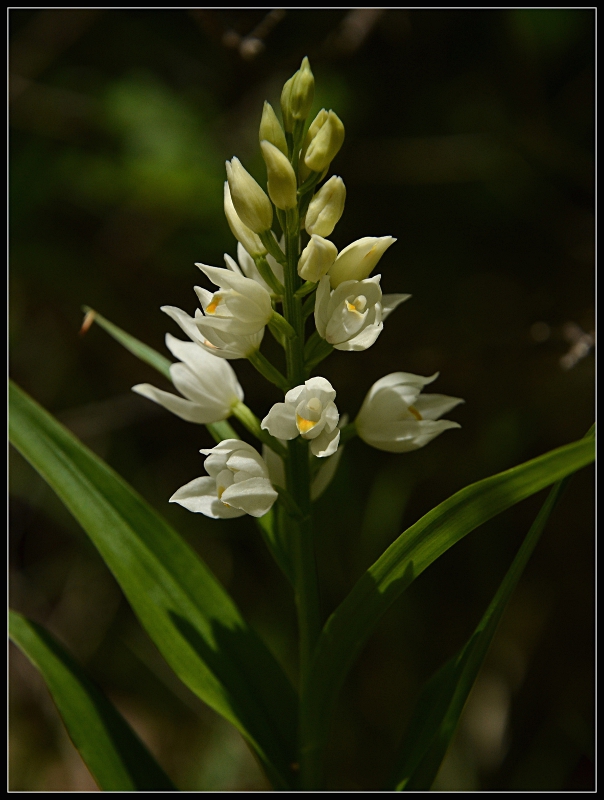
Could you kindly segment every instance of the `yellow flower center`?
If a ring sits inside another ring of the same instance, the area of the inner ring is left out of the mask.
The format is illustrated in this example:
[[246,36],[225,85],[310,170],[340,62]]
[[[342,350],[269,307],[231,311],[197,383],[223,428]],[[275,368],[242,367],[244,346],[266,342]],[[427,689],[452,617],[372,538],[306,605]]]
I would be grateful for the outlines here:
[[212,300],[208,305],[205,310],[205,314],[214,314],[219,304],[222,302],[223,298],[217,293],[215,293]]
[[296,415],[296,420],[298,429],[302,435],[303,434],[306,433],[316,426],[317,422],[305,419],[299,415]]
[[365,296],[358,296],[350,303],[347,299],[345,302],[347,308],[349,312],[353,312],[362,313],[365,309],[367,302]]

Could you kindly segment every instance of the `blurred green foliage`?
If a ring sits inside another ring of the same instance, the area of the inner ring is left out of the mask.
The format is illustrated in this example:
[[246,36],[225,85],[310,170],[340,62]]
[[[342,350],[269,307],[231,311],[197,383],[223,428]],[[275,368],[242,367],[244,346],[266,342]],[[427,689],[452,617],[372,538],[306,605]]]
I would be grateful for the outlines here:
[[[346,143],[332,167],[348,188],[347,208],[332,237],[339,248],[365,235],[398,237],[380,264],[385,291],[411,292],[414,297],[393,315],[375,346],[362,354],[337,353],[321,367],[338,392],[338,409],[355,415],[370,384],[388,372],[442,373],[433,390],[467,399],[453,415],[463,426],[415,453],[391,456],[351,441],[334,483],[317,505],[317,551],[325,614],[400,530],[460,487],[584,435],[593,420],[594,146],[594,10],[291,10],[43,10],[10,11],[10,336],[12,376],[148,498],[193,544],[291,673],[295,674],[295,616],[287,588],[249,519],[215,522],[167,504],[174,490],[203,472],[199,447],[212,446],[207,434],[129,392],[134,383],[163,381],[94,326],[83,339],[77,335],[85,302],[162,353],[164,332],[178,333],[158,308],[165,303],[194,311],[193,285],[204,280],[193,262],[218,265],[236,249],[222,212],[223,161],[236,154],[260,181],[264,174],[256,137],[264,98],[277,105],[281,86],[308,54],[317,82],[316,108],[334,108],[346,125]],[[588,472],[577,477],[551,520],[503,623],[436,785],[448,789],[586,789],[593,786],[593,486]],[[240,737],[179,685],[136,622],[107,570],[60,503],[22,460],[11,452],[11,590],[13,607],[50,627],[99,681],[182,789],[254,789],[266,785]],[[330,785],[341,789],[381,788],[420,686],[470,635],[543,500],[540,496],[505,514],[463,541],[422,576],[385,618],[344,686],[332,739]],[[36,673],[14,652],[11,676],[11,789],[80,789],[93,787]],[[249,404],[261,417],[279,397],[245,362],[233,362]],[[267,336],[264,351],[278,359],[278,348]]]

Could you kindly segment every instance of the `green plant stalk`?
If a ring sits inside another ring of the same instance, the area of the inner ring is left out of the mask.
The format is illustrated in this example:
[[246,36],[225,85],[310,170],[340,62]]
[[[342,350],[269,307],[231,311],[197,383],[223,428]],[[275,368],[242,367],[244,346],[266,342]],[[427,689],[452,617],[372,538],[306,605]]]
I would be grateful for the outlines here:
[[283,458],[287,455],[286,449],[279,440],[270,435],[267,431],[261,428],[260,421],[247,405],[240,400],[231,407],[232,413],[247,429],[251,433],[270,448],[276,453]]
[[[289,527],[293,536],[294,588],[298,620],[300,687],[305,686],[321,626],[318,585],[313,539],[312,509],[310,495],[310,478],[308,442],[300,437],[288,442],[288,455],[285,460],[287,485],[288,490],[300,511],[300,517],[287,516]],[[287,370],[287,378],[291,388],[303,383],[306,377],[304,365],[304,325],[302,315],[301,299],[295,295],[303,282],[298,276],[297,265],[300,249],[299,209],[293,209],[286,212],[285,246],[287,263],[284,270],[285,290],[283,297],[283,314],[297,334],[285,342]],[[316,754],[316,749],[308,747],[303,730],[299,730],[298,752],[300,789],[306,788],[306,775],[317,770],[309,762]],[[301,695],[300,702],[305,702]],[[300,718],[307,716],[300,713]]]
[[264,377],[285,392],[290,388],[288,381],[277,368],[272,365],[270,361],[258,350],[248,353],[247,358],[257,371]]

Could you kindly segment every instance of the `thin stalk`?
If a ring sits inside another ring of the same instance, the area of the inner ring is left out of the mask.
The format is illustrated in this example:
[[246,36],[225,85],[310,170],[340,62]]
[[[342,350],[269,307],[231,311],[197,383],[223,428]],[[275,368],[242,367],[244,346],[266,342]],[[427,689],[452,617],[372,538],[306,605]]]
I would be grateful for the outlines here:
[[279,440],[270,435],[267,430],[262,429],[260,421],[247,405],[240,400],[231,407],[232,413],[247,430],[269,447],[276,453],[283,458],[287,453],[286,449]]
[[308,464],[308,442],[299,437],[288,442],[289,455],[286,470],[288,489],[300,511],[301,516],[297,519],[290,517],[291,525],[295,532],[294,547],[295,579],[295,590],[299,632],[300,682],[301,687],[305,684],[314,652],[314,648],[321,629],[318,588],[313,542],[312,511],[310,497],[310,480]]
[[[305,439],[298,437],[288,442],[288,455],[285,460],[287,488],[301,514],[287,516],[293,546],[294,588],[298,620],[299,644],[300,683],[302,689],[306,686],[316,644],[321,628],[321,620],[318,585],[314,548],[308,443]],[[286,263],[284,270],[283,316],[295,331],[295,336],[285,340],[287,379],[291,388],[299,385],[305,381],[304,354],[304,323],[302,313],[302,297],[295,295],[303,283],[297,272],[297,266],[300,250],[300,223],[299,208],[286,211],[285,240]],[[300,789],[308,788],[308,783],[319,784],[320,755],[312,745],[312,731],[301,725],[299,735]],[[300,720],[305,718],[302,705],[304,697],[301,691]]]
[[287,211],[285,239],[287,265],[284,270],[285,290],[283,297],[283,309],[285,318],[296,332],[296,336],[286,341],[287,376],[292,388],[304,382],[305,377],[304,368],[304,335],[300,300],[295,294],[302,282],[297,273],[297,264],[299,256],[299,219],[297,209]]

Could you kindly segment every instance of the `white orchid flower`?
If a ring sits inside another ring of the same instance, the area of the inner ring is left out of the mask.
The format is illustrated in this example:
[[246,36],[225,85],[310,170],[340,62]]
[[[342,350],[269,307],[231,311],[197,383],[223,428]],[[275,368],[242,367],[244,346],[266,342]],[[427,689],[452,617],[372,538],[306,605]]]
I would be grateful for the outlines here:
[[164,306],[160,309],[173,319],[188,336],[194,342],[201,346],[205,350],[215,356],[226,359],[233,359],[246,358],[259,349],[264,333],[264,328],[252,335],[238,335],[218,330],[207,324],[207,318],[203,314],[200,309],[196,309],[194,318],[190,317],[187,313],[176,307]]
[[339,350],[356,351],[365,350],[375,342],[383,328],[383,320],[401,303],[409,298],[410,294],[397,294],[383,295],[380,286],[380,274],[371,278],[359,281],[353,280],[341,282],[335,290],[330,291],[330,279],[327,275],[320,280],[316,295],[315,308],[316,329],[320,336]]
[[[345,448],[344,446],[339,446],[335,453],[323,460],[311,482],[310,489],[310,499],[314,502],[324,493],[335,476],[339,464]],[[270,478],[273,485],[287,489],[285,466],[282,457],[268,446],[263,445],[262,455],[268,469]],[[348,414],[343,414],[338,423],[338,429],[342,429],[348,424]],[[286,440],[280,440],[284,445]]]
[[310,449],[314,456],[321,457],[331,456],[337,450],[340,434],[338,426],[339,414],[334,401],[336,392],[328,381],[321,377],[314,377],[287,392],[285,402],[275,404],[261,423],[261,427],[278,439],[291,440],[300,435],[304,438],[311,440]]
[[[253,259],[240,242],[237,248],[237,262],[227,254],[224,255],[226,265],[228,269],[237,274],[253,280],[268,292],[272,294],[272,290],[262,277]],[[265,257],[267,261],[278,281],[283,285],[284,279],[283,267],[268,253]]]
[[257,451],[250,445],[238,439],[225,439],[212,449],[201,449],[201,453],[207,455],[204,466],[209,475],[195,479],[181,488],[170,498],[170,502],[174,502],[195,513],[202,513],[212,518],[233,518],[248,514],[255,517],[261,517],[269,511],[278,496],[270,481],[267,466]]
[[445,430],[461,427],[458,423],[438,418],[465,401],[459,398],[435,394],[420,395],[423,387],[437,379],[439,372],[427,378],[409,373],[397,372],[386,376],[375,383],[367,395],[355,421],[355,425],[358,435],[369,445],[388,452],[407,452],[424,446]]
[[200,287],[195,287],[195,291],[200,301],[206,318],[205,324],[218,331],[241,336],[252,335],[263,329],[273,315],[273,310],[270,293],[255,281],[238,274],[229,269],[212,267],[201,264],[196,264],[221,290],[213,293]]
[[167,333],[166,338],[166,346],[180,362],[170,365],[170,373],[173,384],[183,397],[159,389],[149,384],[140,384],[132,387],[133,391],[157,403],[186,421],[202,424],[214,423],[227,418],[231,415],[232,406],[244,398],[243,390],[238,381],[234,371],[227,362],[216,358],[193,342],[184,342]]

